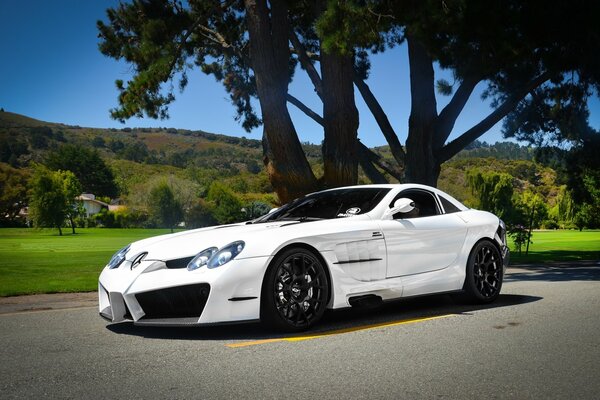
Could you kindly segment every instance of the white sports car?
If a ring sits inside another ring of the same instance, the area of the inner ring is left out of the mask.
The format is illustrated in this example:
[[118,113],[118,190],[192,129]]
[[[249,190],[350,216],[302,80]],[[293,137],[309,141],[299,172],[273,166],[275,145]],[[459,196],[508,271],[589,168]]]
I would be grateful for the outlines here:
[[138,324],[159,325],[197,325],[260,320],[279,330],[296,331],[307,329],[321,319],[325,310],[364,305],[394,299],[446,292],[463,292],[472,300],[483,303],[495,300],[499,295],[509,256],[504,223],[491,213],[469,209],[448,194],[428,186],[413,184],[354,186],[327,190],[307,195],[281,207],[260,218],[243,223],[199,229],[155,237],[135,242],[118,251],[101,273],[99,280],[99,314],[111,322],[132,321]]

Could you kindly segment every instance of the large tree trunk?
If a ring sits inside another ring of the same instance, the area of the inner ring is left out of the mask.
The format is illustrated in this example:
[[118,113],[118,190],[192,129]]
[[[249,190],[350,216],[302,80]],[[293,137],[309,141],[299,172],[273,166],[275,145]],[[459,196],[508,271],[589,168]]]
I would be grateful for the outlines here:
[[263,136],[264,161],[269,178],[281,202],[284,203],[317,189],[317,181],[305,156],[287,108],[286,98],[289,75],[289,48],[288,39],[289,25],[287,17],[287,9],[283,0],[274,0],[270,2],[271,7],[270,14],[265,0],[245,0],[246,18],[250,40],[250,55],[252,67],[254,71],[264,127]]
[[326,187],[353,185],[357,183],[358,175],[358,150],[357,131],[359,123],[358,111],[355,105],[353,80],[354,76],[353,57],[349,55],[342,55],[330,53],[321,48],[320,59],[322,82],[322,88],[324,131],[323,153],[324,167],[323,181]]
[[411,113],[409,119],[409,131],[406,144],[405,177],[407,182],[426,184],[432,186],[436,186],[440,171],[440,165],[435,156],[433,148],[437,116],[437,108],[434,87],[434,74],[431,57],[427,53],[424,47],[416,40],[409,36],[407,38],[409,55],[411,94]]

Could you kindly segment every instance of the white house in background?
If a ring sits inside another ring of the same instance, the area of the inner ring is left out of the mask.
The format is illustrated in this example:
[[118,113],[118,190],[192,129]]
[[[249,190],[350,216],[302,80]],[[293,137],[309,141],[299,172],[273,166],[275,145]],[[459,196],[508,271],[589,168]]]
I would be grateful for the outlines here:
[[87,217],[97,214],[103,209],[107,209],[110,207],[107,203],[97,200],[96,199],[94,194],[84,193],[79,196],[75,199],[82,202]]

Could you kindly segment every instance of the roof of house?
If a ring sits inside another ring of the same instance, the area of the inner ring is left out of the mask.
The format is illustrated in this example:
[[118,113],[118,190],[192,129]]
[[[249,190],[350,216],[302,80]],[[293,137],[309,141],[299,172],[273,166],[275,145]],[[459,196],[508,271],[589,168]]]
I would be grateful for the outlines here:
[[92,194],[84,193],[79,196],[76,197],[76,200],[80,200],[80,201],[96,203],[96,204],[100,204],[101,206],[108,207],[108,204],[104,202],[95,199],[95,196]]

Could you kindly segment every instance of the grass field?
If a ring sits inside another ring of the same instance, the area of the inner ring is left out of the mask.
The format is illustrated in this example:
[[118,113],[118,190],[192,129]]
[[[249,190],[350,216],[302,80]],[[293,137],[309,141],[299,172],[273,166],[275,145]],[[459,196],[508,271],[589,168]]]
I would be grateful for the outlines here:
[[65,229],[65,235],[59,237],[56,229],[7,229],[0,229],[0,296],[22,294],[64,292],[91,291],[97,289],[97,280],[100,272],[109,259],[116,251],[132,241],[169,232],[168,230],[142,229],[77,229],[77,234],[73,235]]
[[[168,233],[168,230],[119,229],[79,229],[76,235],[66,234],[60,238],[55,230],[45,229],[0,229],[0,296],[37,293],[91,291],[96,290],[98,277],[101,270],[115,251],[133,241],[152,236]],[[600,259],[600,231],[535,231],[528,256],[518,254],[513,250],[510,263],[526,263],[591,259]]]
[[534,231],[532,235],[532,243],[529,248],[529,254],[525,257],[525,248],[522,249],[522,255],[518,254],[512,245],[510,247],[512,252],[511,257],[511,263],[531,263],[557,261],[596,260],[600,260],[600,231],[596,230],[575,231],[573,230],[558,230],[554,231]]

